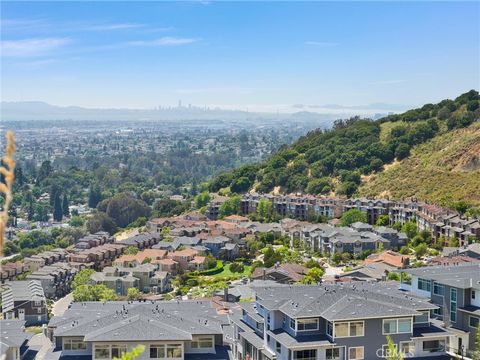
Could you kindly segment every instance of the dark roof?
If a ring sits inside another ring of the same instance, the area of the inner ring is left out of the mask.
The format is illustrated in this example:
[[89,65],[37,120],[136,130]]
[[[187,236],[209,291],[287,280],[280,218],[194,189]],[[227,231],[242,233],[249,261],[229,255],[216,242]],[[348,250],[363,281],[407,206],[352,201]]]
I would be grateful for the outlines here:
[[456,266],[435,266],[415,268],[413,269],[401,270],[415,276],[436,281],[440,283],[454,287],[465,289],[480,284],[480,264],[476,263],[474,264],[469,263],[465,264],[461,264]]
[[353,282],[348,284],[339,284],[320,286],[312,285],[296,285],[266,288],[257,288],[257,294],[258,303],[270,310],[279,310],[288,316],[294,318],[321,316],[330,321],[355,319],[378,318],[389,316],[413,316],[420,315],[419,311],[438,308],[424,299],[399,290],[396,284],[387,283],[383,284],[378,283],[372,284],[364,282]]
[[170,340],[191,340],[193,334],[222,334],[222,325],[227,324],[228,320],[225,315],[219,315],[208,301],[194,301],[168,302],[160,301],[158,302],[108,302],[104,304],[99,302],[73,303],[70,309],[68,309],[62,317],[53,317],[48,324],[56,327],[55,336],[84,336],[85,341],[127,341]]
[[12,281],[7,284],[7,289],[2,294],[2,300],[3,312],[7,312],[12,310],[14,306],[14,301],[45,301],[44,291],[41,285],[40,281],[34,280],[27,281]]
[[24,328],[25,322],[21,320],[0,320],[0,355],[6,354],[7,350],[12,347],[20,348],[26,341],[30,339],[34,335],[31,333],[25,333]]

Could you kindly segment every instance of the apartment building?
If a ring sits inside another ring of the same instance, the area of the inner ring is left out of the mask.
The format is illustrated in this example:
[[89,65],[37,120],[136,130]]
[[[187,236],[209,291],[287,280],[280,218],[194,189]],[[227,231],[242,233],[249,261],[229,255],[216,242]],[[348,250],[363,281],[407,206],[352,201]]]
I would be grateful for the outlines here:
[[351,209],[357,209],[365,213],[367,217],[367,223],[374,225],[378,219],[382,215],[388,215],[390,207],[394,206],[396,204],[392,201],[380,199],[354,198],[345,200],[343,206],[343,212],[347,211]]
[[81,250],[88,249],[99,246],[105,244],[114,242],[114,237],[109,235],[109,234],[110,233],[101,231],[96,233],[87,235],[87,236],[80,238],[75,244],[75,248]]
[[16,262],[14,263],[7,263],[1,266],[0,271],[0,277],[1,283],[5,283],[6,281],[10,281],[15,280],[17,276],[22,274],[30,270],[30,266],[29,265],[24,263],[25,262]]
[[140,264],[133,267],[114,266],[104,268],[102,272],[97,272],[91,275],[89,282],[90,284],[97,285],[102,284],[113,290],[119,295],[126,296],[129,288],[136,288],[144,293],[151,293],[158,294],[166,292],[171,289],[170,282],[170,276],[167,272],[159,270],[159,265],[149,264]]
[[59,262],[48,266],[44,266],[33,272],[25,277],[29,280],[34,280],[39,281],[44,291],[47,298],[52,299],[62,297],[71,291],[71,283],[78,270],[70,265],[69,263],[63,262]]
[[468,356],[475,348],[475,337],[480,319],[480,263],[471,264],[467,263],[454,266],[434,266],[402,270],[406,273],[410,274],[412,278],[410,284],[402,282],[401,288],[410,291],[415,295],[430,299],[432,303],[439,307],[432,312],[433,317],[440,319],[453,335],[450,340],[449,347],[454,351]]
[[108,244],[101,245],[97,247],[80,251],[76,253],[70,254],[67,256],[67,260],[70,265],[75,268],[80,269],[87,268],[91,268],[100,271],[106,266],[110,266],[115,259],[121,255],[126,245],[118,243]]
[[316,286],[297,285],[255,288],[256,300],[250,303],[240,303],[242,310],[241,314],[232,316],[234,327],[232,350],[234,359],[320,360],[370,360],[383,358],[388,354],[386,335],[390,336],[398,348],[409,358],[419,359],[426,358],[430,359],[436,355],[446,355],[446,347],[450,334],[447,330],[435,325],[430,317],[430,311],[439,308],[425,299],[399,291],[394,284],[371,284],[363,282],[356,283]]
[[227,317],[218,313],[207,300],[174,302],[94,302],[74,303],[61,317],[53,316],[48,325],[48,335],[53,342],[57,359],[66,359],[74,356],[79,358],[99,360],[117,358],[137,345],[141,344],[145,346],[145,350],[137,359],[180,359],[189,360],[196,359],[229,360],[227,350],[223,338],[224,328],[229,326]]
[[381,249],[397,249],[407,244],[407,238],[405,234],[399,233],[395,230],[380,227],[374,230],[369,224],[359,223],[355,223],[348,227],[336,227],[326,224],[316,224],[304,226],[300,234],[300,240],[306,247],[324,254],[328,256],[332,256],[336,253],[341,253],[346,252],[352,254],[357,254],[366,251],[372,252]]
[[16,319],[24,321],[27,326],[35,325],[40,325],[48,322],[48,315],[45,294],[39,281],[13,281],[3,285],[5,288],[1,295],[2,301],[2,311],[3,319],[11,320]]

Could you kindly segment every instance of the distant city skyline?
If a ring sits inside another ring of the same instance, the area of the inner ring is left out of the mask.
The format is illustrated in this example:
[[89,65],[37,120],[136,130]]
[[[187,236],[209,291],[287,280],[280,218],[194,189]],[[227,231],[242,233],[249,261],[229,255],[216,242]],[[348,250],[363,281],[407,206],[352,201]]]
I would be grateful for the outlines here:
[[476,2],[248,2],[244,3],[212,2],[35,2],[1,2],[1,88],[3,101],[40,101],[59,106],[78,106],[92,108],[129,108],[150,109],[160,107],[192,106],[263,112],[290,112],[303,111],[341,113],[348,111],[368,113],[395,111],[456,96],[471,89],[478,89],[480,82],[480,4]]

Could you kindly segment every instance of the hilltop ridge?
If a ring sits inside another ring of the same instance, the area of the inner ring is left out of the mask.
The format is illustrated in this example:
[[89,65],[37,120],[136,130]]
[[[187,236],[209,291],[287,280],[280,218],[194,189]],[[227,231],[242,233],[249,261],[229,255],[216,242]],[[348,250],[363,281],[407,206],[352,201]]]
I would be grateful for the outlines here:
[[290,146],[283,146],[262,163],[245,165],[233,171],[220,174],[210,183],[210,191],[216,191],[225,188],[238,193],[253,190],[264,192],[278,191],[285,192],[300,192],[309,194],[387,196],[394,198],[413,196],[447,205],[451,202],[463,200],[476,205],[480,203],[480,128],[478,122],[480,118],[480,98],[477,90],[472,90],[452,100],[447,99],[435,104],[427,104],[420,108],[388,116],[375,121],[356,117],[345,120],[337,120],[330,130],[317,129],[300,138]]

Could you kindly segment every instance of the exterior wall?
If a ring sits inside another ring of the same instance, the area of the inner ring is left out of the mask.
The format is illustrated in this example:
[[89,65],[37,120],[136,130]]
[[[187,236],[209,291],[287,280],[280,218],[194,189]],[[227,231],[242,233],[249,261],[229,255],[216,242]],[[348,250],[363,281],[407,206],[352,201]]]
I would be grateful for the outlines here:
[[[366,319],[364,322],[364,336],[356,337],[341,338],[335,337],[334,340],[336,346],[345,346],[348,355],[348,347],[355,347],[364,346],[364,359],[377,359],[382,358],[377,355],[382,355],[381,352],[382,346],[387,344],[386,335],[383,334],[383,319]],[[412,335],[410,332],[405,334],[394,334],[390,335],[394,343],[398,345],[400,341],[409,341]]]

